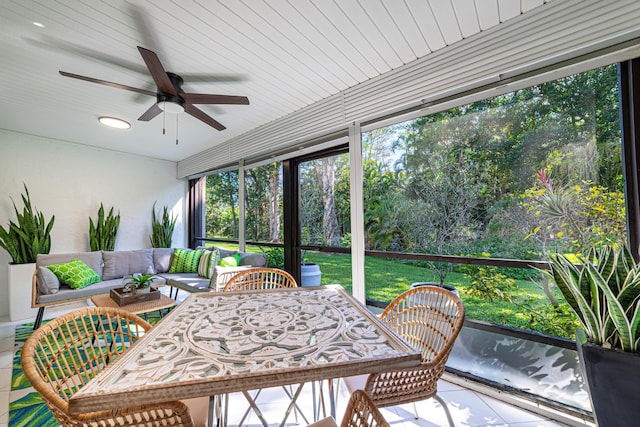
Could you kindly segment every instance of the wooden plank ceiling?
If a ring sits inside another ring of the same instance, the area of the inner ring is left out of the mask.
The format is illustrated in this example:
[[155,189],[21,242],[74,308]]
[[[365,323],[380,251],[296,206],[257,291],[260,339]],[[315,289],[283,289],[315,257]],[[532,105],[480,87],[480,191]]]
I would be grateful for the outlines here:
[[[0,4],[0,92],[0,128],[7,130],[174,161],[179,161],[290,113],[402,66],[544,5],[545,0],[231,0],[185,1],[151,0],[146,1],[2,0]],[[136,47],[141,46],[156,52],[165,69],[183,76],[185,92],[248,96],[251,105],[203,105],[199,108],[226,126],[226,130],[219,132],[189,115],[160,115],[147,123],[136,119],[156,102],[153,97],[59,76],[59,70],[156,92],[155,86]],[[121,117],[130,122],[133,127],[125,132],[99,126],[96,118],[102,115]]]

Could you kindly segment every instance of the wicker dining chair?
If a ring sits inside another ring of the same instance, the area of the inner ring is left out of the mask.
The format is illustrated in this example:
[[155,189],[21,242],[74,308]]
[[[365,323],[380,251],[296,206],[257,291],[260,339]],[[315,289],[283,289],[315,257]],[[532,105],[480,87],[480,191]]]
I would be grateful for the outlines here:
[[[131,407],[73,415],[68,413],[68,401],[75,393],[138,340],[143,333],[151,328],[150,324],[134,314],[116,308],[90,307],[65,314],[38,328],[26,341],[22,350],[21,362],[25,375],[42,397],[45,403],[62,426],[88,426],[93,427],[114,426],[184,426],[205,425],[209,398],[189,399],[189,406],[180,400],[154,405],[139,405]],[[200,419],[194,422],[191,409],[199,414]]]
[[[389,425],[369,396],[364,390],[355,390],[351,395],[341,422],[340,427],[389,427]],[[308,426],[309,427],[337,427],[335,420],[330,416]]]
[[419,286],[403,293],[390,303],[381,315],[381,319],[385,322],[411,345],[422,353],[422,362],[420,366],[396,371],[344,378],[345,387],[350,391],[363,388],[378,407],[392,406],[414,402],[415,418],[418,418],[415,402],[434,397],[443,407],[450,425],[454,425],[450,412],[446,404],[437,393],[437,383],[444,372],[447,360],[464,321],[464,309],[460,298],[449,290],[435,286]]
[[232,277],[224,287],[223,291],[237,291],[254,290],[298,287],[297,283],[291,274],[281,269],[263,267],[265,268],[253,268],[242,271]]

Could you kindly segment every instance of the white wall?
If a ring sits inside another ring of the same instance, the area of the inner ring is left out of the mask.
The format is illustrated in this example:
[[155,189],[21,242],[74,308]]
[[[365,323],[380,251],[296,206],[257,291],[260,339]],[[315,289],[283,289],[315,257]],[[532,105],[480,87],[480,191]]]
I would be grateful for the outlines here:
[[[90,217],[96,220],[101,201],[107,211],[111,207],[120,212],[121,220],[115,250],[150,248],[151,213],[153,204],[157,199],[157,209],[167,206],[178,219],[173,237],[173,246],[186,246],[186,181],[176,179],[176,163],[127,154],[2,130],[0,130],[0,225],[6,228],[10,220],[16,220],[11,199],[15,200],[17,208],[22,211],[23,183],[27,185],[33,205],[48,218],[55,214],[55,222],[53,227],[51,253],[89,250],[88,230]],[[8,314],[7,265],[11,260],[7,252],[0,247],[0,317]],[[24,291],[31,293],[31,287],[29,282]]]

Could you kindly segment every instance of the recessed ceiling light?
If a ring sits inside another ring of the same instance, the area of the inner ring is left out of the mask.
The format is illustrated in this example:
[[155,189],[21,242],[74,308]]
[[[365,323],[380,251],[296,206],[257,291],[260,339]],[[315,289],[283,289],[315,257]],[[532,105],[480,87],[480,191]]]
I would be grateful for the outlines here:
[[102,116],[98,118],[99,122],[104,125],[107,126],[120,129],[128,129],[132,126],[127,122],[121,119],[106,116]]
[[39,22],[33,22],[33,25],[36,26],[40,28],[44,28],[45,26],[45,25]]

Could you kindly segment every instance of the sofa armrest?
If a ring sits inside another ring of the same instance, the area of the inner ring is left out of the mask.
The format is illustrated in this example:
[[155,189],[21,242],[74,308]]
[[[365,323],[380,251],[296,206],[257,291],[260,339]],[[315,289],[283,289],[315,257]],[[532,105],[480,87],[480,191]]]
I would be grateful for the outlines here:
[[38,292],[37,283],[37,266],[33,273],[32,280],[32,292],[31,307],[33,308],[37,307]]

